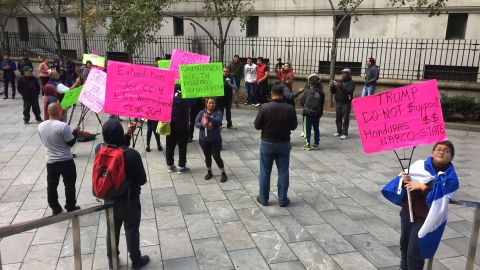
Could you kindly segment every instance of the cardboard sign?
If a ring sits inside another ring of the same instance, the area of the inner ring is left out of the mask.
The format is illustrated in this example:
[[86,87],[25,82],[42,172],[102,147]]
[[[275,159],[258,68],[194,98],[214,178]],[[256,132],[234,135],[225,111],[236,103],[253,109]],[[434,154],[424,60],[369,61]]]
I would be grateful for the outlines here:
[[182,98],[192,98],[216,96],[224,96],[223,69],[222,63],[211,63],[209,64],[181,65],[180,68],[180,78],[182,89]]
[[105,58],[102,57],[97,55],[91,54],[83,54],[83,58],[82,63],[85,64],[86,64],[87,61],[91,61],[93,66],[105,67]]
[[174,72],[169,70],[160,69],[156,67],[150,66],[129,64],[122,62],[109,61],[107,68],[107,84],[105,108],[105,112],[112,114],[167,122],[171,122],[171,116],[174,88]]
[[369,153],[384,151],[435,143],[441,141],[447,140],[447,136],[443,118],[437,84],[436,80],[431,80],[394,89],[371,96],[356,98],[353,101],[353,105],[364,152]]
[[69,90],[65,93],[61,103],[62,109],[65,109],[77,103],[79,97],[83,87],[83,85],[80,86]]
[[181,65],[192,64],[204,64],[209,63],[209,61],[210,57],[206,55],[202,55],[190,52],[183,51],[175,49],[172,53],[172,55],[170,65],[170,70],[173,70],[175,73],[175,79],[179,79],[180,78],[179,73],[179,66]]
[[160,60],[157,62],[157,66],[160,68],[165,69],[169,69],[170,67],[170,62],[172,61],[168,60]]
[[78,101],[96,113],[99,113],[103,109],[105,101],[105,96],[106,78],[107,74],[100,70],[92,69],[89,74],[78,99]]

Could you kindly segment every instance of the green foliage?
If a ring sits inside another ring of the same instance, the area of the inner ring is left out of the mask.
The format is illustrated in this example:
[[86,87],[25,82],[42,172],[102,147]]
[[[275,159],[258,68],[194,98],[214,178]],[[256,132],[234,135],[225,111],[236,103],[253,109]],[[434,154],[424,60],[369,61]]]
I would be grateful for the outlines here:
[[444,94],[441,95],[442,112],[445,120],[448,120],[460,115],[466,120],[470,120],[479,121],[480,119],[480,102],[476,102],[475,98],[462,95],[455,96],[449,97]]
[[210,19],[225,19],[228,21],[236,19],[234,18],[239,18],[241,24],[242,30],[245,26],[246,22],[253,11],[253,0],[204,0],[203,13],[205,20]]
[[441,8],[445,6],[448,1],[449,0],[389,0],[393,7],[394,6],[406,6],[410,8],[413,12],[423,12],[428,11],[429,15],[430,16],[439,15],[440,13]]

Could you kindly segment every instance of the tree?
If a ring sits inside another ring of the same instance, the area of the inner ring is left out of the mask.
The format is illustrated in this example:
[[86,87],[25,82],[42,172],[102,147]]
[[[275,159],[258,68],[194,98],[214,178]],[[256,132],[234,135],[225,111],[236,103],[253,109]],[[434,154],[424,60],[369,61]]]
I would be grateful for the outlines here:
[[19,2],[15,0],[0,0],[0,29],[1,49],[2,53],[7,53],[8,50],[7,45],[5,41],[5,30],[7,22],[18,10],[19,4]]
[[[355,11],[365,0],[339,0],[337,5],[335,5],[334,0],[328,0],[330,7],[333,22],[332,33],[332,44],[330,56],[330,68],[329,70],[330,80],[334,80],[337,54],[337,33],[340,26],[348,17],[354,15],[356,20]],[[440,9],[445,6],[448,0],[388,0],[391,5],[395,7],[401,7],[399,6],[409,7],[414,12],[428,12],[429,16],[438,15],[440,14]],[[332,95],[330,101],[330,106],[332,106]],[[340,19],[337,19],[337,15],[341,15]]]
[[54,32],[35,14],[30,10],[29,3],[26,1],[17,0],[21,3],[23,9],[47,30],[51,37],[54,41],[56,45],[56,50],[58,57],[61,57],[62,49],[60,26],[61,15],[64,14],[68,7],[76,2],[75,0],[43,0],[38,2],[40,9],[52,16],[55,22],[55,28]]
[[[253,11],[253,0],[204,0],[203,11],[203,16],[206,21],[211,20],[215,20],[216,24],[217,24],[219,36],[217,40],[210,31],[196,20],[191,18],[182,18],[185,20],[190,21],[203,30],[207,35],[219,52],[219,61],[224,62],[225,46],[230,28],[233,21],[238,18],[243,29],[249,17]],[[178,18],[177,16],[173,16]]]

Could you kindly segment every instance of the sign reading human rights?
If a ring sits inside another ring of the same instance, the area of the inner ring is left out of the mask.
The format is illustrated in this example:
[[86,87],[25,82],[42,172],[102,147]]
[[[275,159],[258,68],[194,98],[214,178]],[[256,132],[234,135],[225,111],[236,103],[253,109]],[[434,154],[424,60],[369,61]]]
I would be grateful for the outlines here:
[[190,52],[182,51],[183,50],[174,49],[172,53],[172,55],[170,65],[170,70],[173,70],[175,73],[175,79],[179,79],[180,78],[179,71],[179,66],[181,65],[194,64],[205,64],[209,63],[210,57],[207,55],[203,55]]
[[160,69],[156,67],[150,66],[130,64],[122,62],[109,61],[107,67],[107,86],[106,93],[105,112],[112,114],[167,122],[171,122],[171,115],[174,90],[174,72],[169,70]]
[[363,147],[364,153],[370,153],[410,147],[434,143],[441,141],[447,140],[447,137],[436,80],[431,80],[414,84],[394,89],[367,97],[355,98],[353,104],[355,114]]
[[224,96],[223,70],[222,63],[210,63],[208,64],[182,65],[180,67],[180,80],[182,88],[182,98],[192,98],[216,96]]
[[86,64],[87,61],[91,61],[93,66],[105,67],[105,58],[102,57],[97,55],[91,54],[83,54],[83,58],[82,63],[85,64]]
[[96,113],[99,113],[104,108],[105,98],[105,94],[106,80],[107,74],[100,70],[96,69],[92,69],[89,74],[78,99],[78,101]]
[[76,104],[77,102],[83,87],[83,85],[80,86],[69,90],[65,93],[61,103],[62,108],[65,109],[71,106]]

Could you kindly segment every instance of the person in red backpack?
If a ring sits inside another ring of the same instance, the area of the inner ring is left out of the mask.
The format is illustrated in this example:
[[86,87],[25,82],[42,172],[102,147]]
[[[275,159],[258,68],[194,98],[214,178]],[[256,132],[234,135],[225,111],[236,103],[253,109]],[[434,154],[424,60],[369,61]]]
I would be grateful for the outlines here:
[[[117,250],[120,236],[120,230],[123,223],[127,244],[127,248],[132,264],[132,269],[139,269],[149,263],[149,255],[142,256],[140,250],[140,234],[139,229],[141,217],[141,205],[140,200],[141,186],[145,184],[147,180],[146,174],[140,154],[134,149],[128,147],[130,143],[130,138],[135,129],[135,124],[130,124],[127,133],[125,134],[122,126],[118,119],[111,118],[103,124],[102,131],[103,138],[105,143],[97,145],[95,152],[97,156],[102,147],[122,147],[123,151],[125,179],[129,184],[129,188],[124,194],[119,196],[112,200],[105,200],[105,203],[112,203],[114,207],[115,233],[116,236]],[[113,258],[111,253],[110,234],[107,228],[107,254],[109,261],[110,268],[112,268],[112,259],[118,260],[118,254]]]

